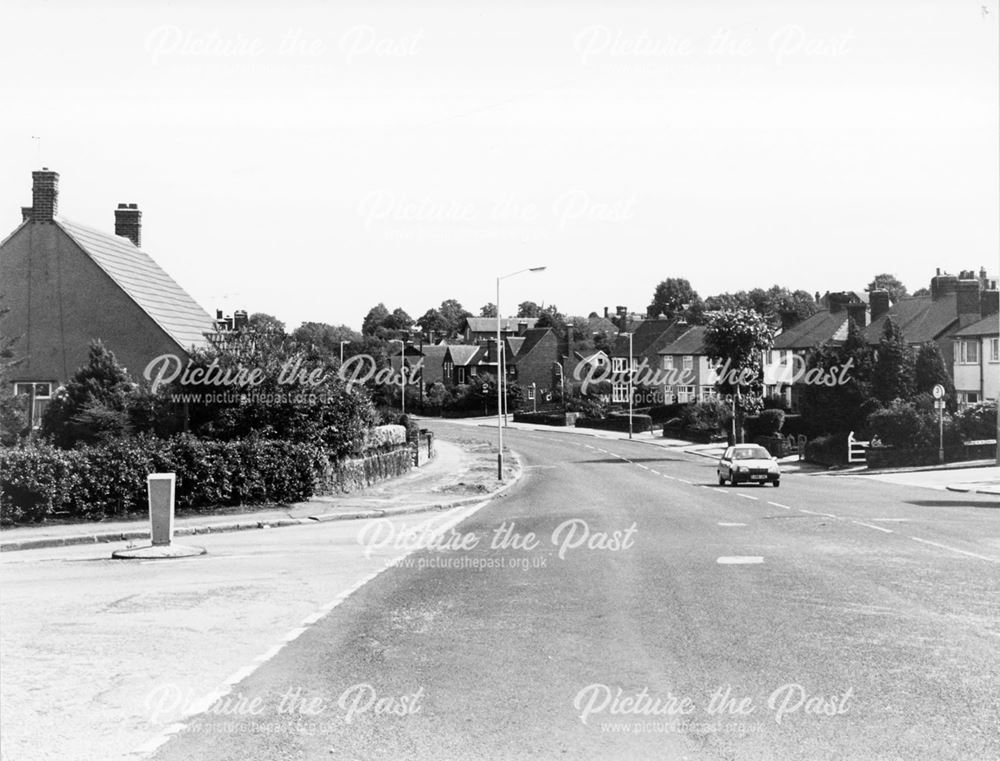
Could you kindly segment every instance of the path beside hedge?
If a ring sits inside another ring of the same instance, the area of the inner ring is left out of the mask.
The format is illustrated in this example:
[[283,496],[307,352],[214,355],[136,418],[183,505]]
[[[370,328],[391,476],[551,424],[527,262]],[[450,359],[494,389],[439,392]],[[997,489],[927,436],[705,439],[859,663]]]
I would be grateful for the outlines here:
[[[487,444],[469,440],[450,442],[435,439],[437,456],[425,465],[402,476],[349,495],[317,497],[291,505],[214,513],[186,514],[175,517],[175,536],[180,544],[186,543],[183,537],[206,533],[274,528],[285,526],[309,524],[318,521],[362,519],[402,513],[448,509],[481,500],[505,490],[522,474],[516,456],[508,458],[502,486],[496,480],[496,452]],[[10,527],[0,530],[0,552],[92,543],[132,541],[141,546],[149,542],[149,520],[91,522]]]

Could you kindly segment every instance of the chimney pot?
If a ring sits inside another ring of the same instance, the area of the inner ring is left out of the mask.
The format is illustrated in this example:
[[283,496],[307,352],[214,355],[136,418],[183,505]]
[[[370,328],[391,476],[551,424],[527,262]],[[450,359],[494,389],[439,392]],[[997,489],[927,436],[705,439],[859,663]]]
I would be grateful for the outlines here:
[[141,211],[138,210],[137,204],[119,203],[115,211],[115,234],[119,236],[129,238],[137,248],[141,247]]
[[863,303],[850,303],[845,306],[848,314],[848,318],[854,322],[860,328],[864,328],[867,324],[867,304]]
[[32,172],[33,185],[32,190],[33,201],[31,217],[33,221],[44,222],[51,222],[58,213],[58,183],[59,177],[58,173],[44,169]]

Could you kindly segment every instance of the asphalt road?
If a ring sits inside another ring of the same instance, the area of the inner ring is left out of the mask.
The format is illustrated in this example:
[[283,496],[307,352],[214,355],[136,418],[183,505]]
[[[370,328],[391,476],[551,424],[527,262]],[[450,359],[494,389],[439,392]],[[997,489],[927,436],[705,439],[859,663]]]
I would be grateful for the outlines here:
[[[846,478],[786,475],[779,490],[768,486],[718,487],[712,462],[635,442],[512,430],[506,440],[524,459],[528,475],[508,496],[488,504],[403,564],[390,568],[321,618],[236,685],[224,703],[176,728],[154,759],[550,759],[977,759],[1000,759],[1000,507],[994,499]],[[439,423],[441,435],[457,430]]]

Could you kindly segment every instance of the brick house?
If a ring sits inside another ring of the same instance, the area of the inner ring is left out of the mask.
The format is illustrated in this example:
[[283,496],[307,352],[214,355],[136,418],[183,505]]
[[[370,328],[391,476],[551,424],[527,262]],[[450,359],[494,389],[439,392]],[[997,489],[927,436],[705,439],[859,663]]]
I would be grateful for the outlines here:
[[867,301],[861,295],[851,291],[829,292],[818,301],[826,306],[802,321],[796,323],[793,312],[782,312],[782,329],[775,338],[771,349],[763,355],[764,394],[770,396],[781,396],[792,411],[798,410],[801,394],[801,384],[793,382],[798,371],[804,367],[810,353],[816,348],[823,345],[837,346],[842,344],[848,337],[849,320],[853,320],[858,327],[863,329],[868,325],[869,310],[873,321],[890,310],[888,291],[880,290],[865,294]]
[[208,346],[207,334],[214,334],[217,326],[208,313],[141,248],[141,213],[135,204],[121,204],[114,210],[115,228],[114,235],[79,224],[58,215],[58,174],[46,168],[33,172],[32,207],[22,208],[22,223],[0,243],[0,304],[10,311],[0,322],[4,335],[19,337],[14,348],[16,355],[25,359],[9,373],[17,392],[27,392],[32,396],[31,424],[35,425],[52,392],[86,362],[90,343],[99,338],[137,381],[150,360],[165,353],[185,357],[192,349]]
[[507,360],[508,374],[508,382],[515,382],[525,389],[528,400],[533,400],[533,394],[546,393],[563,386],[563,369],[561,361],[560,342],[554,330],[547,328],[534,328],[526,331],[515,352],[512,348]]
[[718,396],[716,385],[719,379],[716,369],[717,364],[708,357],[705,342],[707,330],[705,326],[698,325],[689,327],[679,338],[660,350],[660,368],[666,377],[676,379],[681,382],[667,386],[665,394],[665,403],[675,402],[680,403],[703,401]]
[[[608,353],[613,374],[626,373],[630,365],[634,370],[644,365],[652,372],[661,366],[660,351],[678,339],[690,326],[684,321],[679,319],[651,318],[638,323],[632,336],[630,357],[630,343],[628,333],[617,336],[611,349]],[[628,403],[628,382],[620,375],[616,375],[612,387],[612,403]],[[664,403],[655,400],[648,403]]]

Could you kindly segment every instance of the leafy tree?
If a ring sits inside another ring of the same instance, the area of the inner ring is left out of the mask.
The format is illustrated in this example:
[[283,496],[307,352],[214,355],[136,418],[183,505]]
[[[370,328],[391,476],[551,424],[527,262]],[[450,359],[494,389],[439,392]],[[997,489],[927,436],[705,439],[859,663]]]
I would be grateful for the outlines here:
[[931,294],[929,289],[925,287],[921,287],[911,295],[917,297],[930,296]]
[[384,326],[385,321],[389,318],[390,314],[384,303],[381,302],[369,310],[362,323],[362,334],[366,336],[371,336],[376,335],[377,331]]
[[845,434],[852,430],[859,433],[865,429],[867,417],[877,405],[871,398],[871,378],[873,370],[873,352],[864,339],[862,331],[852,320],[849,324],[847,340],[839,348],[827,345],[818,347],[810,353],[807,363],[807,371],[819,370],[826,377],[841,377],[845,367],[847,383],[830,386],[813,383],[805,384],[802,389],[800,406],[803,416],[815,434]]
[[90,345],[87,363],[77,370],[65,386],[57,390],[45,411],[42,420],[42,433],[60,448],[69,448],[78,442],[93,443],[129,433],[131,429],[127,411],[128,400],[134,384],[111,352],[98,339]]
[[[350,342],[360,341],[362,336],[346,325],[335,326],[319,322],[304,322],[291,333],[291,341],[293,346],[304,352],[312,359],[339,357],[341,341]],[[347,348],[345,344],[345,357]]]
[[[25,398],[13,396],[8,373],[23,360],[16,356],[15,346],[19,337],[0,334],[0,445],[12,446],[27,429],[27,407]],[[0,319],[6,316],[10,309],[5,307],[0,310]]]
[[438,310],[444,319],[447,325],[447,333],[449,337],[457,334],[461,331],[464,321],[469,317],[473,316],[472,313],[465,309],[460,302],[454,299],[447,299],[442,302]]
[[937,343],[931,341],[923,344],[918,349],[915,362],[914,379],[916,393],[930,393],[937,384],[944,386],[946,394],[949,400],[954,400],[954,384]]
[[436,309],[428,309],[416,322],[423,332],[432,336],[437,334],[442,335],[451,335],[452,332],[450,324],[440,310]]
[[754,399],[761,398],[761,357],[763,352],[771,348],[773,341],[772,332],[764,318],[751,309],[740,309],[735,311],[717,312],[708,316],[706,324],[705,345],[709,358],[723,364],[725,375],[721,378],[720,387],[726,393],[735,393],[738,400],[736,405],[737,429],[742,431],[742,421],[744,413],[756,411],[754,401],[742,399],[744,390],[752,390]]
[[496,305],[491,302],[484,305],[480,308],[480,317],[497,317],[497,312]]
[[705,301],[705,310],[723,310],[752,309],[765,318],[773,328],[781,324],[781,311],[794,311],[799,322],[817,312],[818,307],[812,295],[802,289],[793,291],[781,286],[774,285],[767,289],[755,288],[749,291],[740,291],[733,293],[725,293],[708,297]]
[[906,343],[898,326],[889,318],[886,322],[878,348],[873,374],[873,395],[882,402],[887,404],[895,399],[908,399],[913,395],[915,385],[913,352],[910,346]]
[[669,319],[682,314],[686,306],[698,298],[698,294],[691,286],[687,279],[668,277],[656,286],[652,301],[647,308],[647,315],[654,318],[662,314]]
[[542,309],[538,316],[537,328],[553,328],[556,332],[561,334],[564,331],[566,323],[566,317],[558,309],[555,305],[551,305]]
[[907,288],[895,275],[888,273],[882,273],[874,276],[873,280],[866,286],[866,291],[876,290],[880,289],[888,291],[890,302],[895,303],[903,297],[907,296]]
[[542,309],[538,304],[532,301],[526,301],[519,304],[516,316],[520,318],[536,318],[540,317]]
[[414,322],[407,312],[398,306],[382,323],[383,327],[391,331],[398,331],[402,332],[409,331],[412,327]]

